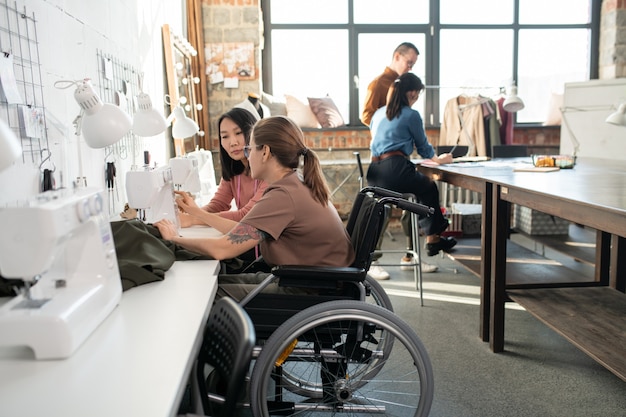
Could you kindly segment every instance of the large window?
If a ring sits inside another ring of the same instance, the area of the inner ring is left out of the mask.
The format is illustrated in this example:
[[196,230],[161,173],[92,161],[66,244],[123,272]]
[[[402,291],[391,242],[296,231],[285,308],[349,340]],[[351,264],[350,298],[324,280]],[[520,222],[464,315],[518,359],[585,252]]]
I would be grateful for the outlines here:
[[360,127],[359,117],[368,83],[391,62],[393,49],[401,42],[410,41],[418,47],[420,56],[412,71],[426,83],[427,89],[415,106],[420,111],[427,126],[439,126],[447,101],[463,94],[498,98],[515,83],[527,107],[516,114],[517,123],[539,124],[545,121],[553,95],[563,93],[564,83],[597,78],[597,60],[600,0],[384,0],[262,0],[264,22],[263,81],[265,90],[275,95],[290,94],[300,98],[330,96],[335,101],[348,124]]

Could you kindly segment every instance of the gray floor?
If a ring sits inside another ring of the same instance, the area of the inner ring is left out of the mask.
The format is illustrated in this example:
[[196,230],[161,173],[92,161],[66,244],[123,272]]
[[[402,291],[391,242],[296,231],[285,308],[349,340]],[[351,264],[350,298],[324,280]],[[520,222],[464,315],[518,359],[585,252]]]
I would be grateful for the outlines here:
[[[412,271],[403,271],[398,267],[384,267],[392,275],[390,280],[381,282],[391,298],[396,312],[413,327],[427,348],[433,365],[435,378],[435,397],[430,416],[436,417],[535,416],[539,417],[558,416],[626,416],[626,383],[604,368],[514,303],[507,304],[505,323],[505,352],[497,354],[491,353],[488,345],[479,339],[479,279],[446,256],[424,257],[427,262],[439,265],[439,272],[424,275],[424,306],[420,306],[419,293],[415,290]],[[405,241],[401,231],[392,231],[396,241],[385,238],[383,249],[402,249]],[[401,254],[385,254],[381,262],[399,260]]]

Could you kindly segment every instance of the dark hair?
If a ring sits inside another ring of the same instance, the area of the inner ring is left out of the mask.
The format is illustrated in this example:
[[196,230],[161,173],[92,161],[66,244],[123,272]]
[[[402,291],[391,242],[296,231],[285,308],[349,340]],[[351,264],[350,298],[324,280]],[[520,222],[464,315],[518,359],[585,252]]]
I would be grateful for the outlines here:
[[419,51],[416,46],[412,43],[408,42],[404,42],[399,45],[398,45],[394,51],[394,56],[396,52],[397,53],[404,54],[408,52],[409,50],[413,50],[417,55],[419,55]]
[[[224,119],[229,119],[242,129],[245,139],[245,145],[249,144],[252,128],[258,119],[246,109],[236,107],[223,114],[218,121],[218,136],[219,134],[221,124]],[[229,181],[235,176],[241,174],[245,171],[245,165],[240,161],[232,159],[221,143],[221,136],[220,139],[220,157],[222,177],[225,181]]]
[[387,104],[386,115],[389,120],[399,116],[402,107],[410,105],[406,94],[411,91],[422,91],[425,87],[420,78],[412,73],[409,72],[402,75],[394,81],[390,88]]
[[279,164],[285,167],[295,169],[299,168],[300,156],[303,155],[303,165],[302,170],[303,182],[311,191],[314,198],[324,206],[328,206],[330,191],[323,175],[319,161],[315,152],[305,146],[303,132],[297,124],[287,117],[283,116],[273,116],[259,120],[253,128],[254,141],[256,146],[267,145],[271,153],[277,160]]

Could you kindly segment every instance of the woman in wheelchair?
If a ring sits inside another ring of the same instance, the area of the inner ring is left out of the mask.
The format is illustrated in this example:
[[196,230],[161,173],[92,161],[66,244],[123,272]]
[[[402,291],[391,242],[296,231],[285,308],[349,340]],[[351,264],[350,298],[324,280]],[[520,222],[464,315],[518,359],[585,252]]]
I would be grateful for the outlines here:
[[[243,148],[248,161],[252,178],[268,183],[268,187],[263,196],[239,222],[223,219],[224,224],[228,223],[227,233],[220,238],[186,238],[179,236],[175,225],[166,219],[155,223],[163,238],[171,241],[189,250],[223,260],[234,258],[259,245],[262,257],[269,266],[286,265],[350,266],[355,255],[347,232],[334,206],[329,202],[330,192],[323,175],[317,154],[305,146],[302,130],[288,117],[277,116],[259,120],[253,129],[249,144]],[[269,273],[219,275],[217,298],[229,296],[239,301],[257,286]],[[179,207],[191,216],[200,216],[200,209],[188,195],[179,200]],[[292,292],[301,293],[313,290],[280,287],[276,284],[270,284],[263,292],[287,293]]]

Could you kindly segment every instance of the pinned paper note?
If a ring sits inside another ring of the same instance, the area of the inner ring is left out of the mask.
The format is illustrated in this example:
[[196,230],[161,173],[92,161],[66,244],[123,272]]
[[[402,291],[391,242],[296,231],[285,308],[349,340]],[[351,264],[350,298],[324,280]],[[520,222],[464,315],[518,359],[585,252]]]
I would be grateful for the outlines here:
[[15,76],[13,62],[13,55],[5,53],[0,55],[0,81],[4,98],[8,104],[15,104],[24,103],[20,95]]

